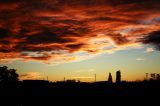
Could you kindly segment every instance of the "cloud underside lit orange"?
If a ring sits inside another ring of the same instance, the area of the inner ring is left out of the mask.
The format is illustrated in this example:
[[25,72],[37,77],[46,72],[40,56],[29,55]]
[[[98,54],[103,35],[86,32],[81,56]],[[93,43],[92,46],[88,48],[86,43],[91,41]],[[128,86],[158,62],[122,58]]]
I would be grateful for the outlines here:
[[40,79],[41,77],[41,73],[37,72],[28,72],[27,74],[23,74],[19,76],[20,81],[21,80],[24,80],[29,79],[27,80],[34,79]]
[[135,47],[140,47],[141,43],[147,44],[151,44],[155,45],[159,50],[160,46],[160,41],[156,39],[160,38],[160,11],[159,0],[92,0],[36,0],[32,1],[24,0],[0,0],[0,5],[0,62],[6,62],[19,59],[19,60],[28,61],[35,60],[47,63],[59,63],[64,62],[81,60],[87,57],[89,58],[102,53],[112,53],[118,50],[128,49]]

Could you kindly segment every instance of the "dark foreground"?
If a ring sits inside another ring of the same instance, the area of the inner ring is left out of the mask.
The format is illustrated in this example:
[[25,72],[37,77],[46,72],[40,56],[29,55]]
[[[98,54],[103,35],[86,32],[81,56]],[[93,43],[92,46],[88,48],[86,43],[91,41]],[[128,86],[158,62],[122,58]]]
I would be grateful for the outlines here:
[[131,97],[139,98],[154,97],[159,97],[160,95],[160,81],[153,81],[133,82],[128,82],[114,83],[102,82],[90,83],[70,82],[63,82],[51,83],[47,81],[38,80],[36,81],[28,81],[6,84],[1,84],[0,87],[0,92],[1,98],[7,98],[7,99],[11,98],[15,98],[19,101],[22,101],[17,103],[21,104],[21,102],[24,103],[31,103],[30,100],[35,101],[34,99],[37,98],[39,99],[38,103],[40,103],[45,99],[47,98],[55,100],[53,99],[56,98],[69,98],[73,97],[75,98],[80,97],[84,98],[101,97],[110,98]]

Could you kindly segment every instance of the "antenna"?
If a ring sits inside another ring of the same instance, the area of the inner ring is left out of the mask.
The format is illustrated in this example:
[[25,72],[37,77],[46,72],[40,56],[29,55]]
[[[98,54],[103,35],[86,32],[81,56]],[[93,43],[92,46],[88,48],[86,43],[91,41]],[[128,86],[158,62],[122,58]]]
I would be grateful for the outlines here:
[[95,75],[95,83],[96,81],[96,73]]
[[65,76],[64,78],[64,83],[65,81]]

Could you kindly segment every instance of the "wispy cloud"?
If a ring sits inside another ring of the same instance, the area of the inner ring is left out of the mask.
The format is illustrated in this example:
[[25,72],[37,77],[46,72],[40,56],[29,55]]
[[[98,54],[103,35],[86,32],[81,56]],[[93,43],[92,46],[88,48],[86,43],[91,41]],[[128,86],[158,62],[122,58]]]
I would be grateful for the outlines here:
[[144,61],[146,59],[142,58],[138,58],[135,60],[140,61]]
[[42,76],[41,75],[39,72],[28,72],[28,73],[20,75],[19,79],[20,77],[20,80],[25,80],[34,79],[32,80],[38,79]]
[[152,52],[155,50],[152,48],[147,48],[145,52],[147,53]]

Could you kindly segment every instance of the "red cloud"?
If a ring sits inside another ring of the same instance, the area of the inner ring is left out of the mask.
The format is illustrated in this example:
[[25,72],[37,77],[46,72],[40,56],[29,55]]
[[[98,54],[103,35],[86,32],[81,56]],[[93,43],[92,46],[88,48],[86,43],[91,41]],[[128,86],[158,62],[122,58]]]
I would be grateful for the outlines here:
[[[109,50],[113,49],[116,50],[120,50],[121,46],[130,45],[137,43],[137,39],[147,36],[153,32],[160,30],[160,9],[159,5],[160,1],[156,0],[95,0],[36,0],[32,1],[24,0],[1,0],[0,3],[0,54],[0,61],[18,59],[27,60],[31,60],[46,61],[58,59],[59,60],[74,60],[75,58],[72,54],[82,51],[95,54],[100,53],[104,50]],[[102,41],[98,41],[90,43],[93,39],[100,39],[98,38],[107,39]],[[143,41],[139,42],[147,43]],[[109,46],[115,46],[113,47],[107,47]],[[101,37],[98,35],[103,35]]]

